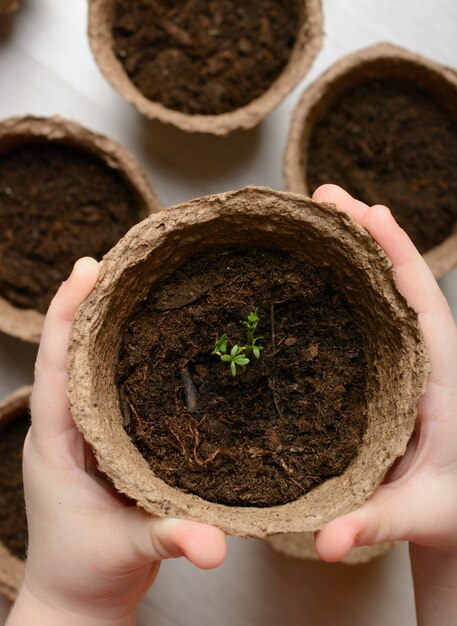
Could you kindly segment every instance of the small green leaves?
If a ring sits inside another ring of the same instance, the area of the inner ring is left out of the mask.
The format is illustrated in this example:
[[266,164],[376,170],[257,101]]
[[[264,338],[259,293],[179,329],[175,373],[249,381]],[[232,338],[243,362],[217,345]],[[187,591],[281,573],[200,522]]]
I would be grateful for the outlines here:
[[247,330],[247,338],[246,345],[242,346],[236,344],[230,349],[230,353],[227,355],[228,343],[227,335],[223,334],[220,338],[216,340],[214,349],[211,355],[216,355],[220,357],[223,362],[229,363],[232,376],[236,376],[238,371],[236,367],[240,367],[243,372],[251,360],[246,356],[252,353],[256,359],[260,359],[260,352],[265,348],[255,343],[264,337],[260,336],[255,337],[255,332],[259,323],[258,310],[256,307],[255,311],[250,312],[247,318],[243,323]]
[[222,355],[226,353],[227,349],[227,344],[228,342],[226,334],[224,334],[216,341],[214,351],[213,349],[212,355],[217,355],[222,357]]
[[247,329],[251,331],[255,331],[259,321],[258,313],[257,315],[258,308],[256,308],[255,311],[249,313],[248,318],[247,316],[247,321],[244,321],[243,324]]

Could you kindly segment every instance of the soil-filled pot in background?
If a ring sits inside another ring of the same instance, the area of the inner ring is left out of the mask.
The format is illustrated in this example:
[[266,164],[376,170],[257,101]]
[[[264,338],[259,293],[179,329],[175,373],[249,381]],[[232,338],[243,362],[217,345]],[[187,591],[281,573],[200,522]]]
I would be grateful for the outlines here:
[[395,217],[424,256],[436,277],[441,277],[457,263],[457,180],[455,176],[457,165],[457,75],[453,71],[400,48],[386,44],[379,44],[352,54],[340,60],[305,91],[295,111],[285,156],[285,174],[289,191],[310,194],[322,183],[339,184],[357,198],[369,204],[385,204],[391,208]]
[[[403,453],[415,422],[416,404],[425,384],[427,361],[417,317],[395,288],[389,261],[367,233],[345,214],[297,195],[260,188],[248,188],[240,191],[197,199],[155,215],[132,229],[105,258],[97,285],[77,313],[70,340],[68,398],[75,422],[93,447],[100,466],[118,488],[150,513],[206,521],[230,533],[263,537],[271,533],[309,531],[356,507],[373,492],[394,460]],[[231,357],[241,356],[233,376]],[[246,345],[262,346],[258,355]],[[254,332],[246,327],[258,317]]]
[[[318,560],[319,558],[314,547],[314,533],[288,533],[284,534],[278,534],[268,538],[268,542],[275,551],[292,558]],[[368,562],[387,553],[393,544],[389,543],[376,544],[378,545],[357,547],[352,549],[341,562],[347,565],[360,565]]]
[[29,341],[39,341],[44,315],[55,291],[71,270],[73,263],[82,256],[89,255],[99,259],[136,223],[160,208],[155,194],[142,168],[126,150],[104,137],[89,131],[75,123],[56,118],[25,118],[11,118],[0,125],[0,330]]
[[27,543],[27,525],[22,476],[22,452],[24,441],[30,422],[28,404],[31,391],[31,387],[23,387],[10,395],[0,403],[0,456],[1,460],[0,477],[0,592],[5,594],[11,600],[15,599],[23,579],[24,574]]
[[303,78],[321,47],[323,36],[321,0],[252,0],[248,3],[196,0],[174,4],[144,0],[135,3],[124,0],[89,0],[89,35],[92,51],[101,70],[117,91],[147,117],[170,123],[186,131],[206,132],[224,135],[237,128],[251,128],[270,112]]

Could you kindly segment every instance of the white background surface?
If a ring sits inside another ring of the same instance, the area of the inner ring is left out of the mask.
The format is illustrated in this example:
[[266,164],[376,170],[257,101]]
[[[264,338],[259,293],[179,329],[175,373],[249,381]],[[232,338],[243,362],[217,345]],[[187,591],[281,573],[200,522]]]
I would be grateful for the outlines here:
[[[12,17],[0,18],[0,118],[23,114],[46,115],[58,114],[78,121],[89,128],[106,134],[129,148],[147,170],[164,206],[204,194],[238,188],[248,184],[265,185],[280,189],[284,187],[281,164],[291,112],[304,87],[340,57],[361,47],[382,41],[398,44],[457,69],[457,0],[324,0],[326,38],[323,49],[304,83],[256,129],[246,132],[237,132],[225,139],[191,135],[144,119],[117,95],[102,77],[91,56],[86,35],[87,8],[84,0],[23,0],[23,8]],[[231,538],[227,562],[216,572],[197,572],[185,563],[171,562],[164,565],[156,584],[141,607],[139,626],[161,626],[202,624],[268,626],[273,624],[335,626],[410,626],[415,623],[406,547],[398,546],[387,556],[371,564],[354,568],[288,560],[276,555],[262,542]],[[35,353],[34,347],[0,335],[0,397],[31,380]],[[457,310],[457,270],[449,274],[441,284],[456,314]]]

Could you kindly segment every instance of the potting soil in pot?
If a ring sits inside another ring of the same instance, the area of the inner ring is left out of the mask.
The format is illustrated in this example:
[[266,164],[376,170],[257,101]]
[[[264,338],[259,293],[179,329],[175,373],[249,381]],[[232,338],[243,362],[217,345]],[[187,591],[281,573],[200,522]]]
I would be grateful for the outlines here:
[[24,494],[22,474],[22,451],[25,438],[30,424],[29,414],[25,411],[22,415],[18,416],[5,425],[0,425],[0,456],[1,460],[0,469],[0,540],[11,553],[21,560],[25,560],[27,545],[27,523],[25,509]]
[[[192,259],[149,291],[149,296],[134,313],[125,330],[116,371],[125,429],[153,470],[165,482],[210,501],[230,505],[265,507],[290,502],[330,477],[341,474],[356,455],[366,426],[366,365],[363,336],[354,311],[333,281],[331,271],[311,266],[283,252],[257,249],[216,251]],[[250,353],[250,363],[232,376],[230,364],[211,354],[216,340],[226,333],[229,351],[236,344],[243,346],[247,336],[243,323],[256,308],[259,320],[256,334],[263,349],[258,360]]]
[[140,217],[139,199],[119,173],[109,167],[99,158],[75,147],[49,142],[33,142],[18,147],[0,157],[0,295],[17,307],[35,309],[44,313],[61,282],[66,279],[77,258],[88,255],[100,259]]
[[170,2],[162,0],[116,0],[116,11],[113,27],[114,51],[134,84],[145,97],[178,111],[190,114],[219,114],[232,111],[247,104],[265,92],[279,75],[289,60],[300,26],[300,10],[304,10],[302,0],[252,0],[248,2],[237,0],[181,0]]
[[453,230],[457,217],[457,123],[455,118],[429,94],[415,86],[402,81],[372,79],[363,82],[348,90],[335,101],[314,128],[310,139],[307,169],[308,187],[312,193],[320,184],[329,182],[339,184],[357,198],[371,205],[382,203],[390,207],[396,218],[422,253],[442,242]]

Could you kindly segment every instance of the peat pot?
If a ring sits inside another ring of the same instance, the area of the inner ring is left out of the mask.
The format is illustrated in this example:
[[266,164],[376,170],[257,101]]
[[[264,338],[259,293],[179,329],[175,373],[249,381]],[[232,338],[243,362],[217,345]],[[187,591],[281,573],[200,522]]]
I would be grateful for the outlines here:
[[2,464],[2,470],[0,474],[0,497],[2,501],[0,517],[0,592],[7,596],[10,600],[14,601],[21,585],[24,576],[27,539],[27,526],[22,478],[22,450],[25,437],[30,421],[28,409],[28,404],[31,391],[31,387],[22,387],[5,398],[0,404],[0,426],[1,434],[0,441]]
[[323,39],[323,20],[321,0],[292,0],[287,3],[276,0],[259,0],[243,3],[197,0],[184,6],[165,6],[166,3],[132,2],[125,0],[89,0],[89,38],[92,51],[101,71],[119,94],[149,118],[172,124],[185,131],[225,135],[237,128],[251,128],[258,124],[305,76],[321,47]]
[[277,533],[314,531],[335,517],[353,510],[372,494],[395,459],[403,454],[414,425],[417,401],[424,389],[428,364],[417,316],[395,287],[390,262],[366,231],[332,205],[318,204],[300,195],[252,187],[243,190],[195,199],[152,216],[133,228],[105,257],[97,285],[78,311],[72,328],[68,360],[68,399],[75,422],[93,448],[100,467],[119,490],[152,514],[208,522],[231,534],[263,537]]
[[131,226],[159,208],[158,201],[145,173],[130,153],[107,138],[87,130],[76,123],[57,118],[10,118],[0,124],[0,246],[2,253],[0,272],[0,331],[31,342],[39,341],[45,313],[55,291],[68,276],[75,261],[82,256],[93,256],[99,259],[120,239]]
[[322,183],[336,183],[369,205],[384,204],[390,207],[397,220],[410,236],[438,279],[457,264],[457,181],[454,174],[457,163],[457,74],[452,70],[401,48],[388,44],[378,44],[349,55],[338,61],[305,91],[295,110],[285,154],[284,169],[288,190],[310,195]]

